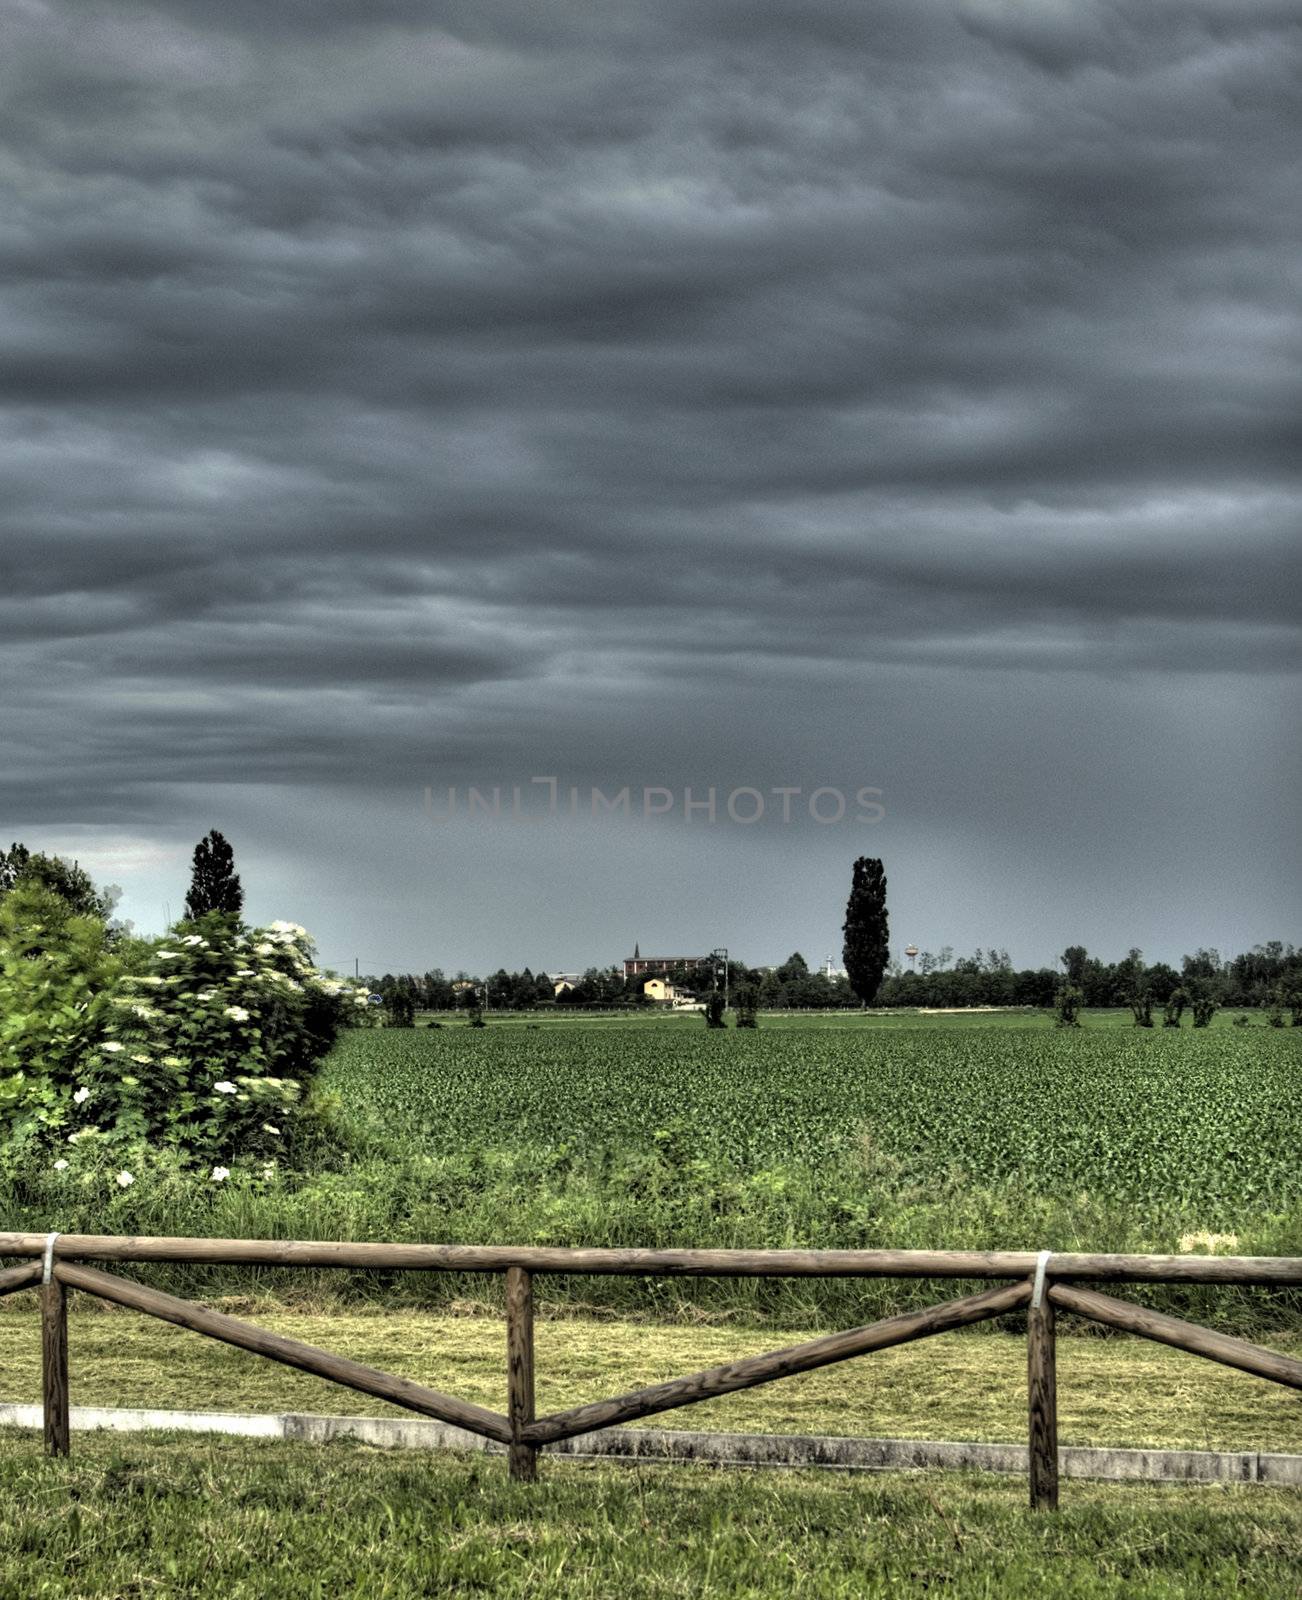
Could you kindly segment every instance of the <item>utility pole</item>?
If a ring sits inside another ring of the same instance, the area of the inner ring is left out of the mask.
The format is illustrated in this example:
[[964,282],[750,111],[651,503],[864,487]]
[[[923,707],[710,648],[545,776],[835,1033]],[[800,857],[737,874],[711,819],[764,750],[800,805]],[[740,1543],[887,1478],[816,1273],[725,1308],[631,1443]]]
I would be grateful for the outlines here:
[[715,966],[715,987],[718,988],[718,980],[721,970],[723,979],[724,999],[725,1011],[728,1007],[729,999],[729,968],[728,951],[726,947],[720,947],[710,952],[716,963],[721,962],[723,967]]

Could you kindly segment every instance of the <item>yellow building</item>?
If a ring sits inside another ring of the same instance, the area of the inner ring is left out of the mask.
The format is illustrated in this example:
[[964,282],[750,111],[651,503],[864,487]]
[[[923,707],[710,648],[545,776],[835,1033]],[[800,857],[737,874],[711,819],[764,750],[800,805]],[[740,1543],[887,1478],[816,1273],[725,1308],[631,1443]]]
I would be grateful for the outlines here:
[[651,978],[644,985],[643,992],[646,998],[654,1002],[671,1003],[676,997],[676,992],[672,984],[662,978]]

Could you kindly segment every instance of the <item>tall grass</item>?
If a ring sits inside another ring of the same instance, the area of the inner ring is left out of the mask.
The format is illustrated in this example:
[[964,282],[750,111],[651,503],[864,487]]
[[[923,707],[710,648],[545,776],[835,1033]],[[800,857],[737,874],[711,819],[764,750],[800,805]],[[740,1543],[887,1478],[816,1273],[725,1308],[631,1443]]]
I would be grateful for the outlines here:
[[[54,1174],[0,1194],[1,1224],[35,1231],[616,1247],[1038,1249],[1142,1252],[1175,1250],[1192,1220],[1177,1207],[1144,1213],[1083,1194],[1038,1193],[1019,1180],[974,1186],[957,1168],[937,1174],[925,1185],[912,1181],[866,1139],[832,1152],[821,1166],[794,1161],[749,1171],[719,1163],[712,1170],[674,1144],[567,1149],[482,1146],[437,1156],[384,1145],[350,1127],[323,1169],[256,1182],[235,1178],[217,1186],[158,1159],[125,1191],[106,1183],[71,1188]],[[539,1291],[551,1305],[682,1320],[727,1319],[791,1326],[858,1323],[962,1292],[967,1285],[916,1280],[692,1279],[548,1276]],[[502,1286],[494,1275],[349,1270],[155,1265],[138,1269],[147,1281],[185,1295],[268,1294],[325,1307],[365,1302],[432,1308],[473,1301],[498,1304]],[[1239,1332],[1297,1328],[1302,1302],[1300,1293],[1182,1285],[1144,1287],[1141,1298],[1152,1306]],[[1238,1238],[1239,1253],[1302,1255],[1302,1219],[1295,1213],[1269,1216]]]

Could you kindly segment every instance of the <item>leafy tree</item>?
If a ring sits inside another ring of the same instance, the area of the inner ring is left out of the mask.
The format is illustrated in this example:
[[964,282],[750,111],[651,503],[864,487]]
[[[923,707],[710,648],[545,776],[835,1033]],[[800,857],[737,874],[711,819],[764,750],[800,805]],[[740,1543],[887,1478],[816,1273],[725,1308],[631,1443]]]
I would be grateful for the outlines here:
[[1055,993],[1056,1020],[1055,1025],[1059,1027],[1080,1027],[1080,1013],[1083,1002],[1082,992],[1077,986],[1068,982],[1063,984]]
[[755,985],[744,981],[734,992],[734,1003],[736,1011],[736,1028],[754,1030],[758,1027],[757,1015],[758,1003],[758,992]]
[[1136,1027],[1153,1028],[1152,1003],[1152,997],[1146,988],[1136,989],[1131,998],[1130,1005]]
[[1180,987],[1179,976],[1171,966],[1165,963],[1157,963],[1147,968],[1145,976],[1147,985],[1155,1001],[1164,1006],[1176,990]]
[[88,874],[75,862],[68,862],[62,857],[31,851],[21,843],[15,841],[7,851],[0,851],[0,898],[22,883],[35,883],[60,897],[74,915],[108,919],[120,893],[117,889],[98,890]]
[[425,1008],[429,1010],[448,1010],[453,1008],[455,996],[451,983],[441,968],[435,968],[425,974],[423,983]]
[[1192,1001],[1193,1022],[1194,1028],[1201,1028],[1209,1025],[1217,1009],[1216,997],[1208,986],[1200,985],[1194,993]]
[[1069,946],[1060,957],[1069,984],[1079,987],[1083,985],[1089,953],[1084,946]]
[[1152,995],[1148,985],[1146,971],[1141,950],[1133,946],[1129,951],[1126,960],[1118,965],[1117,974],[1123,989],[1126,1002],[1131,1008],[1136,1027],[1149,1028],[1153,1027],[1152,1010]]
[[716,992],[711,994],[706,1003],[705,1016],[706,1027],[710,1029],[721,1029],[725,1027],[724,1012],[724,999],[722,993]]
[[486,979],[484,999],[487,1006],[500,1010],[509,1009],[512,1005],[514,997],[514,984],[512,976],[504,968],[500,968]]
[[70,1123],[80,1063],[105,1030],[108,1014],[108,993],[118,968],[101,919],[75,913],[62,896],[33,879],[19,881],[0,901],[0,1169],[22,1170],[34,1141],[54,1141]]
[[[1277,997],[1282,1026],[1290,993],[1302,996],[1302,953],[1278,940],[1225,963],[1213,950],[1186,960],[1214,975],[1188,978],[1183,984],[1179,973],[1167,963],[1145,964],[1141,950],[1132,947],[1123,959],[1109,964],[1089,956],[1082,946],[1071,947],[1059,961],[1079,973],[1083,1007],[1129,1007],[1137,1026],[1151,1026],[1159,1010],[1167,1007],[1168,1025],[1177,1026],[1194,993],[1205,988],[1219,1008],[1237,1006],[1270,1008]],[[1049,968],[1014,971],[1004,967],[1005,952],[994,947],[960,959],[947,971],[939,957],[921,952],[917,972],[894,973],[884,978],[876,1003],[894,1006],[944,1006],[1003,1005],[1053,1007],[1058,989],[1073,980]],[[824,1003],[788,984],[783,1004],[799,1005]]]
[[1216,979],[1223,968],[1218,950],[1200,948],[1192,955],[1185,954],[1182,962],[1184,979]]
[[880,987],[889,957],[886,880],[881,859],[862,857],[854,862],[852,884],[845,915],[843,958],[849,983],[861,1002],[866,1005],[874,999]]
[[221,832],[213,830],[194,849],[191,882],[185,904],[185,918],[192,921],[213,912],[239,917],[243,906],[243,894],[239,877],[235,872],[233,850]]
[[[691,995],[694,1000],[704,1000],[715,986],[718,978],[722,976],[722,967],[717,974],[712,962],[689,968],[680,964],[655,974],[637,974],[631,982],[635,994],[639,996],[645,983],[650,977],[660,976],[670,983],[679,995]],[[622,990],[627,990],[628,982],[619,985]],[[612,998],[619,998],[616,993]]]
[[1180,1028],[1182,1015],[1189,998],[1186,990],[1182,987],[1178,987],[1171,992],[1164,1006],[1163,1026],[1169,1028]]
[[30,859],[30,853],[25,846],[15,841],[7,851],[0,851],[0,896],[5,895],[16,886],[23,868]]
[[394,1028],[413,1028],[415,1021],[415,997],[406,985],[395,985],[385,996],[385,1008],[387,1025]]

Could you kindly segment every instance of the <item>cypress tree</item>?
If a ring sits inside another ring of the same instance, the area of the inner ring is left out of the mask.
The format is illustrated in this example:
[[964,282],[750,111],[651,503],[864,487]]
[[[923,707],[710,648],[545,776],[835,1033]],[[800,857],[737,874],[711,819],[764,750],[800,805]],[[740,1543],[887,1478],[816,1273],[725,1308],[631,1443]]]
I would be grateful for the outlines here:
[[194,848],[191,883],[185,904],[185,919],[194,920],[210,912],[218,912],[239,916],[243,905],[243,895],[239,877],[235,872],[233,850],[220,831],[213,830]]
[[850,987],[864,1004],[871,1003],[880,986],[889,958],[886,900],[886,880],[881,859],[862,857],[854,862],[852,886],[845,912],[843,958]]

